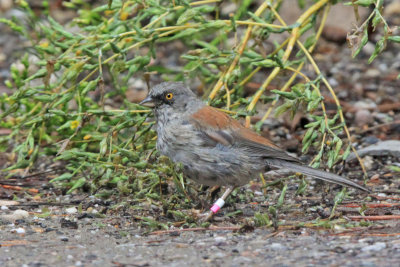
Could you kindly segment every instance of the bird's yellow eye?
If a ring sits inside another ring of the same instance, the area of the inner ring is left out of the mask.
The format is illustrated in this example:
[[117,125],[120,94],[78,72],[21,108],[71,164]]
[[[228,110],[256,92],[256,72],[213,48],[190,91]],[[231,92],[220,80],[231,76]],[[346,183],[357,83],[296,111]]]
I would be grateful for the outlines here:
[[167,100],[171,100],[173,98],[173,94],[171,93],[167,93],[165,97]]

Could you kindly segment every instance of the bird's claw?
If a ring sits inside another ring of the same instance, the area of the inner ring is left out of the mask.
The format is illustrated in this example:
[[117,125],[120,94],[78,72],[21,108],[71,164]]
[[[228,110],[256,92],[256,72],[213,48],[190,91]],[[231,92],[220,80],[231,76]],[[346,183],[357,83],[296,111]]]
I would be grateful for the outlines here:
[[199,222],[203,223],[206,222],[210,221],[214,214],[212,211],[207,211],[209,212],[205,212],[199,215]]

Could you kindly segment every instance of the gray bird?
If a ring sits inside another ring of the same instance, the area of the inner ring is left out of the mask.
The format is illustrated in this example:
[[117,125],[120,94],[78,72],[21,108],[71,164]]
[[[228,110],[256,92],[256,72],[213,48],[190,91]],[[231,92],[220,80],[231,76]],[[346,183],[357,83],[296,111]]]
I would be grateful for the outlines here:
[[208,212],[203,216],[204,220],[208,220],[224,205],[224,201],[234,188],[244,185],[260,173],[273,167],[283,168],[302,173],[311,177],[346,186],[350,186],[365,191],[370,191],[364,187],[352,181],[340,176],[306,166],[296,158],[289,155],[270,141],[251,130],[243,126],[236,120],[224,113],[203,103],[191,90],[182,83],[172,82],[164,82],[153,87],[146,99],[141,102],[142,105],[154,108],[157,125],[157,149],[161,154],[169,157],[172,161],[182,163],[185,176],[199,183],[210,186],[227,186],[226,190],[222,197],[217,200]]

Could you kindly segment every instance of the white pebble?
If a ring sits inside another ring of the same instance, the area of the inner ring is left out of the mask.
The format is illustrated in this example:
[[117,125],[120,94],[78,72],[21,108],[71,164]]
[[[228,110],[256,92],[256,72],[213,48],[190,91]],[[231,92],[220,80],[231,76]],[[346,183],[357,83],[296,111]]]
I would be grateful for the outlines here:
[[14,233],[21,234],[25,234],[25,229],[20,227],[21,228],[12,229],[11,232]]
[[72,208],[67,208],[66,211],[67,214],[74,214],[78,212],[78,210],[74,207],[70,207]]
[[14,212],[14,216],[18,217],[19,219],[23,219],[29,217],[29,213],[27,211],[23,210],[15,210]]
[[286,248],[285,246],[279,243],[272,243],[270,246],[271,249],[274,250],[285,250]]
[[386,248],[386,244],[383,242],[376,242],[376,243],[362,248],[361,250],[364,252],[377,251],[379,251]]
[[12,223],[13,222],[17,220],[24,219],[28,217],[29,215],[30,214],[26,211],[22,210],[15,210],[13,214],[9,214],[3,215],[0,216],[0,220],[1,220]]

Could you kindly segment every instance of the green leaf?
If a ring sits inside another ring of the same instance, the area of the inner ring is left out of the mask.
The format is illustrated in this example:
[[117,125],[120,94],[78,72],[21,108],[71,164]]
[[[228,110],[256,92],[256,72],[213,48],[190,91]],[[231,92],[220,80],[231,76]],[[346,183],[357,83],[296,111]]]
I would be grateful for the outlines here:
[[56,177],[49,181],[51,183],[58,181],[68,180],[72,178],[73,176],[73,174],[68,172],[67,173],[63,173],[62,175]]
[[315,129],[316,128],[312,127],[308,129],[304,136],[302,140],[302,143],[303,145],[309,141],[312,135],[315,130]]
[[351,149],[351,145],[348,145],[346,148],[345,152],[343,153],[343,157],[342,155],[343,160],[346,160],[349,155],[350,155]]
[[389,169],[396,172],[400,172],[400,167],[399,166],[391,165],[393,166],[388,166]]
[[348,2],[344,4],[347,5],[358,5],[360,6],[367,7],[373,4],[375,4],[376,0],[358,0],[354,2]]
[[296,99],[296,95],[292,92],[286,92],[274,89],[275,90],[271,90],[271,92],[272,92],[279,95],[284,97],[285,98],[292,100]]
[[288,187],[286,183],[283,188],[277,203],[277,208],[279,208],[283,205],[284,201],[285,193],[286,195],[287,187]]
[[45,77],[47,74],[47,70],[46,68],[42,68],[40,69],[34,74],[25,80],[27,81],[27,82],[35,79]]
[[390,36],[389,35],[388,40],[393,42],[400,43],[400,36]]
[[254,216],[254,221],[256,226],[259,227],[265,226],[269,226],[271,222],[270,221],[268,214],[264,214],[257,212],[256,212]]
[[264,60],[251,63],[251,65],[263,67],[269,68],[273,67],[277,67],[279,66],[274,60],[268,59],[264,59]]
[[375,49],[373,53],[368,60],[369,65],[378,55],[378,54],[382,52],[385,46],[385,39],[383,38],[379,40],[375,46]]
[[275,110],[275,116],[278,116],[282,114],[290,109],[291,109],[291,108],[293,104],[291,101],[288,101],[286,102],[280,106]]
[[75,190],[85,185],[86,181],[86,179],[82,177],[83,178],[81,178],[74,182],[74,183],[70,189],[66,192],[66,194],[70,194]]
[[352,55],[353,58],[357,56],[361,51],[364,46],[368,43],[368,27],[365,27],[363,33],[362,32],[362,37],[360,43],[358,47],[354,53]]
[[0,18],[0,23],[3,23],[7,25],[13,30],[22,34],[23,34],[23,27],[18,25],[12,21],[4,18]]
[[76,37],[73,34],[65,30],[64,30],[63,26],[62,26],[51,17],[49,15],[48,19],[50,24],[54,29],[55,30],[65,37],[69,39],[73,39]]
[[176,24],[179,25],[183,24],[190,20],[197,15],[198,15],[198,9],[193,8],[189,8],[179,17]]

